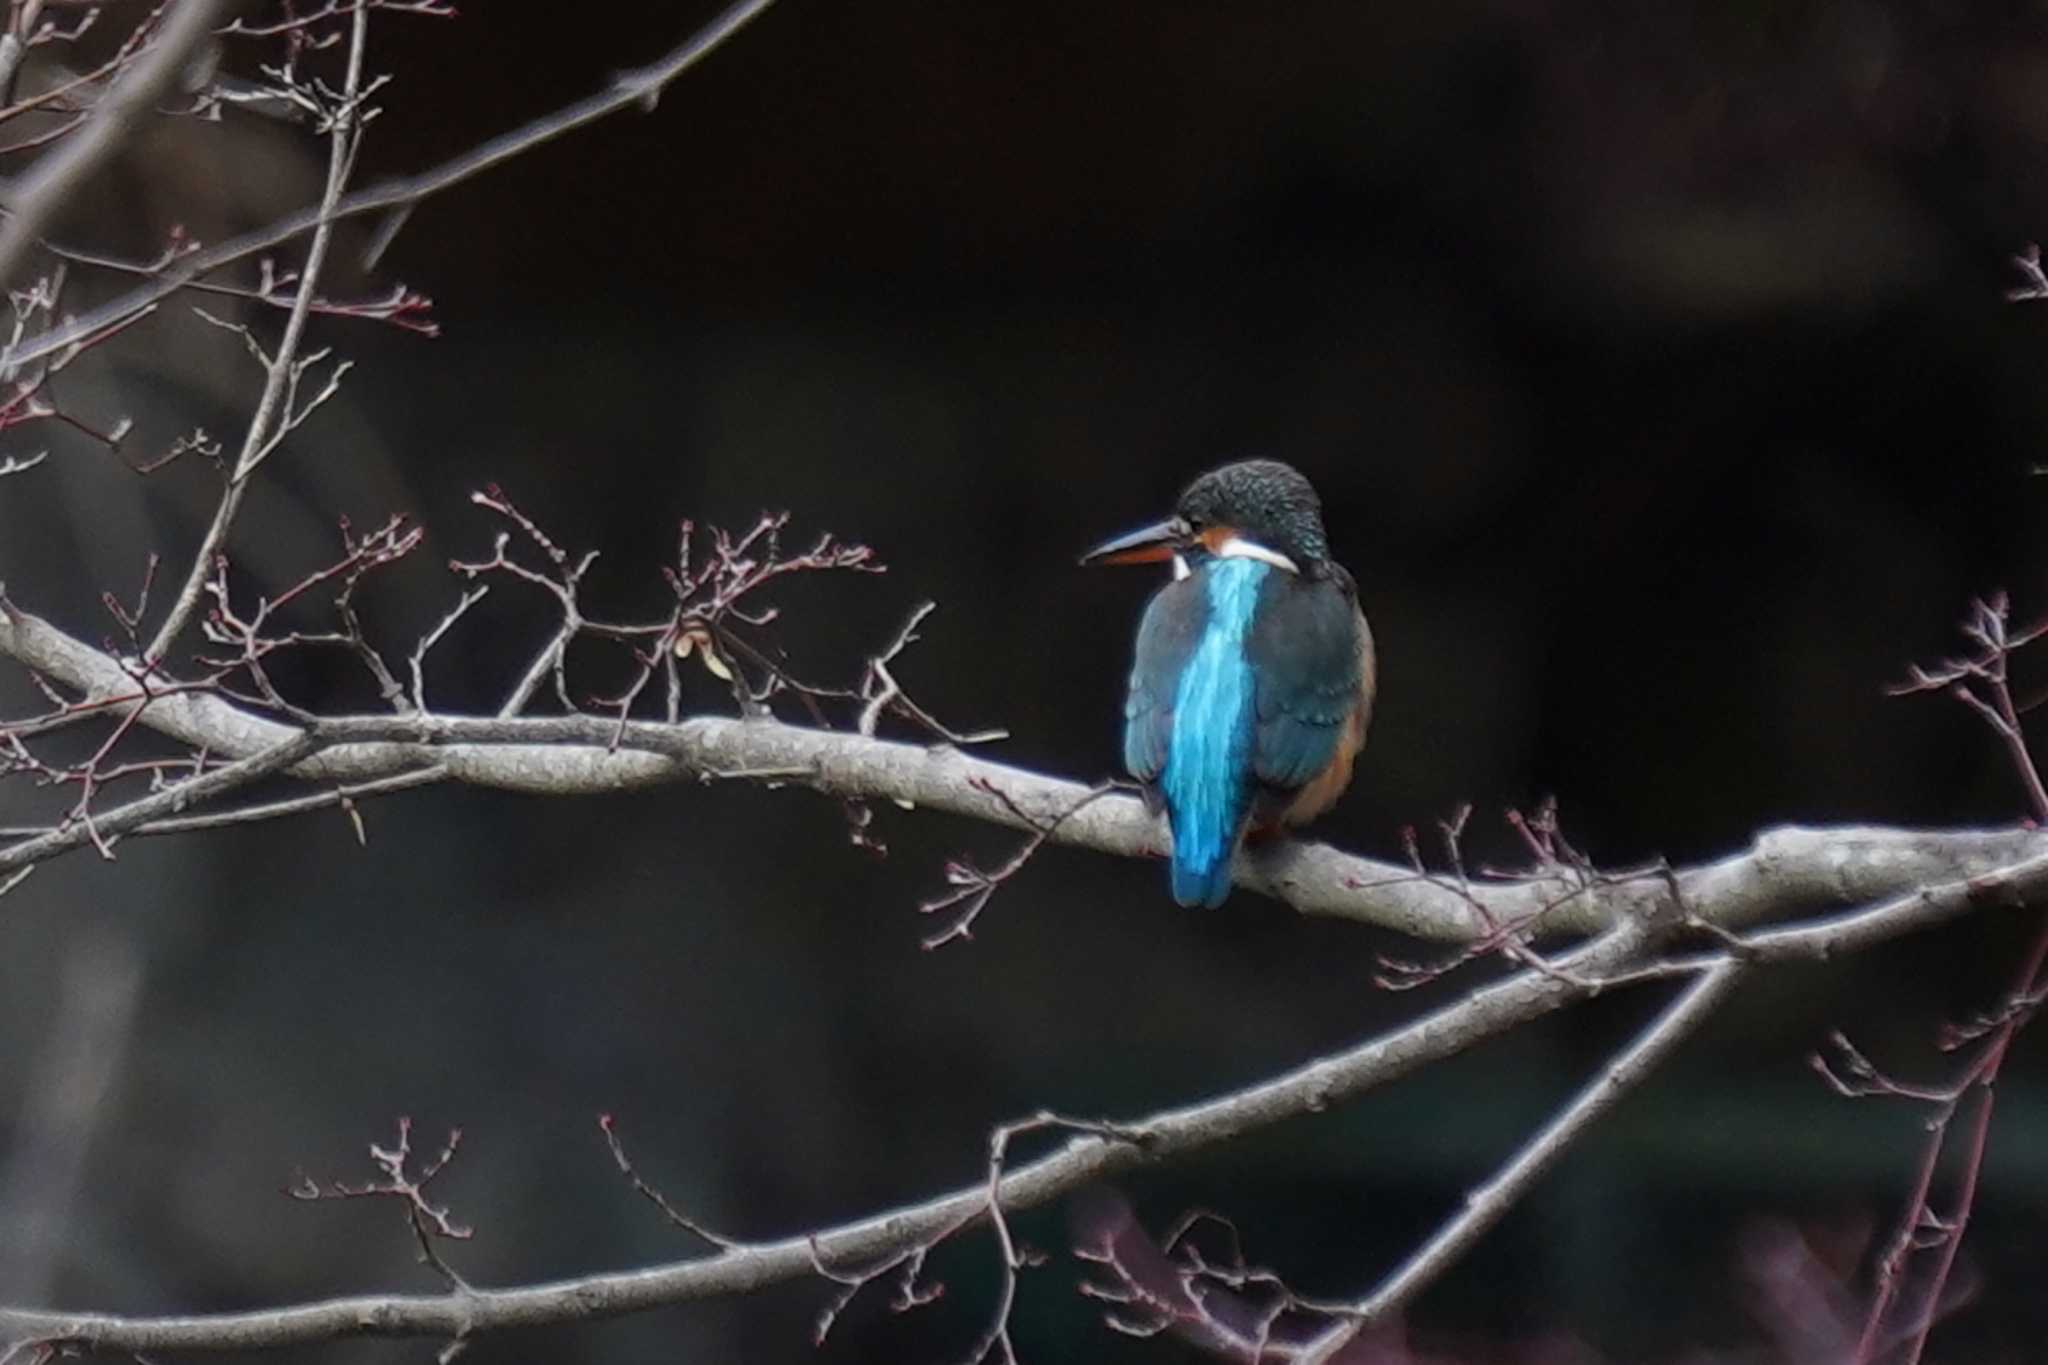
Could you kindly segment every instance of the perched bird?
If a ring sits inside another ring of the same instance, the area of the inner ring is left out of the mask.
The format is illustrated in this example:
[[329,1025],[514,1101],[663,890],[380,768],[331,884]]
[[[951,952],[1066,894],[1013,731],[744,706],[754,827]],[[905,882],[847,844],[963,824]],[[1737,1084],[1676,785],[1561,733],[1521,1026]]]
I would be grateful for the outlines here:
[[1171,892],[1182,906],[1219,906],[1230,890],[1233,857],[1244,836],[1306,822],[1330,807],[1348,784],[1365,735],[1375,686],[1374,648],[1351,575],[1331,559],[1316,492],[1301,474],[1282,461],[1254,460],[1225,465],[1196,479],[1181,496],[1171,518],[1105,542],[1081,557],[1083,565],[1171,561],[1173,578],[1149,600],[1138,633],[1125,710],[1124,758],[1155,812],[1164,805],[1172,835]]

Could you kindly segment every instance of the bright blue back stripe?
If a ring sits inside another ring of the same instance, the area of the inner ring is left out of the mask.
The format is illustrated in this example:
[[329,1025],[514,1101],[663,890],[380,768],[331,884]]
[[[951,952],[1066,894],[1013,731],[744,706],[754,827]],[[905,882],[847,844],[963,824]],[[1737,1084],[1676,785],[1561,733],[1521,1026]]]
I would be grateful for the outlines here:
[[1248,802],[1254,683],[1246,657],[1245,641],[1268,564],[1248,558],[1211,559],[1204,567],[1209,613],[1202,637],[1183,671],[1177,687],[1173,725],[1160,784],[1169,810],[1173,832],[1172,880],[1175,897],[1183,904],[1218,905],[1227,893],[1236,838]]

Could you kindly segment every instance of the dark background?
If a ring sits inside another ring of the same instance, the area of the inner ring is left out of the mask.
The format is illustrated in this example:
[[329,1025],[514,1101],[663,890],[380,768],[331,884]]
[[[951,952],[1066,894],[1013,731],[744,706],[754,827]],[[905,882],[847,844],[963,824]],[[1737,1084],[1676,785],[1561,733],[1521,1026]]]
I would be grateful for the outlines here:
[[[1722,855],[1774,822],[2004,823],[2025,807],[1995,742],[1960,705],[1882,695],[1912,662],[1941,656],[1971,595],[2009,587],[2024,618],[2044,609],[2048,314],[2004,301],[2013,253],[2048,231],[2048,18],[2025,4],[946,4],[784,0],[660,101],[560,141],[422,207],[363,291],[400,279],[435,296],[441,339],[322,319],[314,335],[357,361],[343,396],[272,461],[231,547],[252,592],[333,559],[335,517],[416,516],[430,547],[368,595],[373,627],[402,654],[457,592],[441,561],[486,553],[494,529],[467,494],[495,481],[572,549],[603,548],[589,600],[620,617],[656,613],[677,518],[743,526],[764,506],[877,547],[887,576],[792,584],[778,638],[814,677],[847,680],[917,600],[940,603],[899,675],[943,719],[1010,730],[995,756],[1093,781],[1112,772],[1128,639],[1151,577],[1075,570],[1078,548],[1162,512],[1188,477],[1229,457],[1278,454],[1313,478],[1382,646],[1382,700],[1354,791],[1318,835],[1383,858],[1469,800],[1474,861],[1516,854],[1500,812],[1555,794],[1575,842],[1603,863]],[[338,815],[66,859],[6,900],[0,940],[0,1298],[134,1311],[231,1308],[362,1289],[433,1289],[391,1207],[288,1202],[294,1172],[357,1178],[399,1113],[467,1137],[439,1190],[478,1234],[450,1257],[478,1283],[504,1284],[691,1254],[612,1172],[592,1119],[611,1110],[651,1179],[736,1236],[777,1236],[976,1179],[988,1125],[1039,1108],[1130,1116],[1240,1084],[1390,1026],[1487,974],[1396,997],[1372,986],[1376,955],[1414,947],[1240,894],[1215,914],[1177,910],[1156,867],[1049,849],[991,905],[973,942],[918,950],[946,857],[1001,857],[1007,837],[935,815],[877,812],[884,861],[848,846],[841,810],[813,796],[727,785],[565,803],[448,789],[372,805],[365,851]],[[1994,1001],[2026,924],[1982,917],[1840,966],[1761,978],[1412,1311],[1416,1337],[1494,1358],[1565,1338],[1609,1361],[1758,1349],[1756,1239],[1777,1220],[1848,1240],[1895,1217],[1921,1136],[1914,1112],[1829,1094],[1805,1060],[1837,1026],[1910,1075],[1941,1075],[1937,1026]],[[1584,1007],[1346,1106],[1120,1186],[1154,1228],[1194,1205],[1231,1214],[1253,1255],[1310,1293],[1356,1294],[1417,1241],[1655,1007],[1646,989]],[[703,7],[483,5],[453,21],[378,17],[371,69],[393,71],[363,177],[424,167],[666,51]],[[151,548],[182,566],[218,484],[193,461],[141,481],[96,446],[35,431],[51,462],[0,487],[0,579],[19,603],[97,639],[102,589],[131,594]],[[478,1341],[472,1359],[951,1360],[987,1317],[995,1252],[979,1237],[937,1258],[951,1294],[907,1318],[864,1296],[820,1353],[808,1343],[821,1282],[582,1328]],[[308,129],[237,115],[155,129],[78,213],[74,238],[148,254],[172,222],[212,239],[312,198],[321,154]],[[1964,1275],[1975,1297],[1935,1339],[1939,1360],[2029,1359],[2046,1329],[2038,1253],[2048,1212],[2042,1039],[2028,1038],[2009,1066]],[[259,379],[235,343],[171,307],[70,389],[79,409],[136,416],[138,456],[200,423],[237,441]],[[491,708],[549,627],[548,602],[503,588],[433,658],[438,706]],[[1102,1331],[1066,1257],[1025,1279],[1017,1335],[1028,1360],[1185,1361],[1187,1348]],[[310,704],[369,709],[375,696],[342,671],[295,677]],[[1019,1220],[1029,1241],[1064,1248],[1062,1212]],[[322,1358],[419,1358],[404,1344],[339,1346]],[[590,693],[616,683],[620,661],[579,656]],[[693,707],[729,706],[701,675]]]

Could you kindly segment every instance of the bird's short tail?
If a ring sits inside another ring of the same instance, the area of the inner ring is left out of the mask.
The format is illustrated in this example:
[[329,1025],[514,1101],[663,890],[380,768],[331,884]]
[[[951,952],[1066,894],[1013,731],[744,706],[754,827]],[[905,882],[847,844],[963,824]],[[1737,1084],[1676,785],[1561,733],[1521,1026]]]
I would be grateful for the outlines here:
[[[1180,906],[1214,908],[1222,904],[1231,890],[1233,864],[1250,797],[1239,782],[1177,783],[1172,780],[1179,774],[1170,771],[1167,790],[1169,823],[1172,836],[1171,891]],[[1179,786],[1179,800],[1175,800],[1175,786]]]
[[1182,907],[1216,908],[1223,903],[1231,890],[1234,847],[1226,842],[1219,850],[1212,845],[1183,851],[1183,841],[1176,838],[1171,863],[1171,893]]

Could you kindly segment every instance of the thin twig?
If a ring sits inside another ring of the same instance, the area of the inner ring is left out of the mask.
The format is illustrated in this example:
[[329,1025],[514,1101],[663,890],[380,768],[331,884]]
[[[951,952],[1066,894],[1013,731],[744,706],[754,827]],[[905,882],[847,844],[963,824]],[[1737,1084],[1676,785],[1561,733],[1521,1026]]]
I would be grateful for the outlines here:
[[[241,504],[251,475],[291,425],[296,425],[292,398],[303,369],[297,357],[316,289],[331,244],[336,212],[355,159],[362,123],[359,104],[369,8],[358,5],[354,11],[344,80],[329,136],[329,156],[323,195],[294,302],[277,348],[267,361],[264,387],[212,519],[167,616],[153,638],[144,657],[163,660],[196,609]],[[330,394],[342,371],[337,367],[325,392],[312,401],[316,407]]]
[[[450,1165],[461,1143],[462,1129],[452,1128],[441,1151],[412,1172],[411,1118],[402,1116],[397,1121],[397,1142],[390,1148],[370,1143],[369,1152],[373,1163],[382,1173],[382,1179],[355,1183],[336,1181],[322,1184],[302,1174],[286,1191],[292,1198],[307,1202],[383,1198],[399,1203],[414,1239],[419,1261],[439,1275],[454,1292],[469,1293],[470,1285],[444,1258],[435,1244],[437,1239],[466,1240],[473,1236],[472,1229],[455,1221],[447,1205],[434,1203],[427,1195],[427,1187]],[[467,1336],[466,1329],[460,1328],[449,1334],[459,1341]]]
[[127,837],[147,837],[189,833],[263,822],[338,807],[350,816],[359,842],[366,842],[366,834],[354,805],[363,800],[437,783],[448,777],[445,768],[429,767],[310,795],[195,815],[171,817],[142,823],[129,830]]
[[669,1223],[722,1250],[739,1249],[743,1244],[712,1231],[702,1223],[684,1214],[659,1190],[641,1176],[625,1150],[612,1114],[604,1114],[599,1117],[599,1126],[614,1162],[636,1192],[654,1206]]

